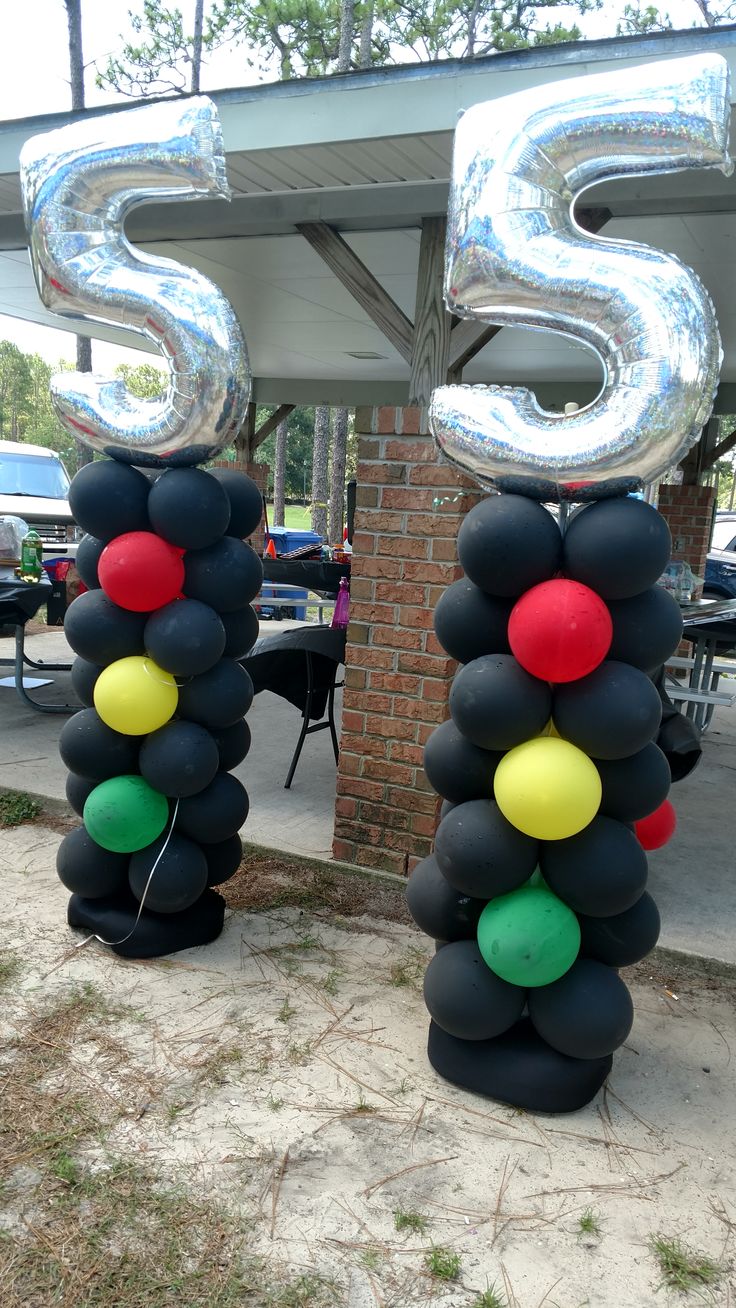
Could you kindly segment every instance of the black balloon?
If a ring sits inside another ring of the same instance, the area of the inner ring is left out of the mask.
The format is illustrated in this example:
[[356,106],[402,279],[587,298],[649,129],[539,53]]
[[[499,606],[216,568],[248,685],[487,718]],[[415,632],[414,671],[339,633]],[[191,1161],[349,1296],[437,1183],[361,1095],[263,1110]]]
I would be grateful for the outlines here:
[[[150,615],[144,629],[144,640],[147,652],[159,666],[176,677],[191,677],[205,672],[214,666],[223,654],[225,646],[225,630],[218,613],[209,605],[193,599],[172,601]],[[193,471],[187,469],[171,471]]]
[[558,733],[594,759],[623,759],[639,751],[657,734],[662,716],[661,700],[651,680],[641,671],[622,662],[606,661],[588,676],[577,681],[554,687],[552,714]]
[[144,902],[147,909],[156,913],[178,913],[192,906],[207,887],[207,864],[204,854],[197,844],[175,832],[158,838],[157,842],[131,855],[128,872],[130,888],[137,899]]
[[606,918],[579,917],[581,932],[581,954],[598,960],[616,968],[632,965],[646,957],[657,943],[660,930],[660,917],[655,901],[646,891],[634,905],[623,913]]
[[512,656],[502,654],[479,657],[460,670],[454,679],[449,698],[449,707],[454,724],[474,745],[487,750],[505,751],[540,733],[548,722],[551,714],[552,698],[549,685],[525,672]]
[[211,734],[216,744],[219,755],[219,769],[226,771],[233,769],[247,756],[251,743],[251,734],[250,729],[245,719],[241,718],[230,726],[218,729],[212,729]]
[[229,659],[221,659],[213,668],[183,685],[179,691],[178,713],[183,717],[212,729],[219,729],[232,725],[248,711],[253,699],[253,684],[249,675],[239,663]]
[[63,762],[70,771],[99,782],[118,775],[136,774],[140,742],[139,738],[123,735],[114,731],[104,723],[93,708],[85,708],[69,719],[62,728],[59,740],[59,751]]
[[479,918],[486,901],[473,899],[456,891],[441,873],[433,856],[429,856],[416,865],[409,877],[406,892],[408,909],[413,919],[423,932],[436,939],[448,942],[475,939]]
[[230,502],[224,488],[216,477],[198,468],[173,468],[164,472],[153,485],[148,500],[148,513],[153,530],[166,541],[185,549],[201,549],[213,544],[226,532],[230,518]]
[[655,584],[666,568],[671,552],[671,537],[667,523],[655,509],[644,501],[624,497],[601,500],[574,515],[568,525],[564,540],[562,570],[564,574],[587,585],[607,601],[625,599],[639,594]]
[[455,802],[448,800],[443,800],[443,801],[440,807],[440,820],[444,819],[447,815],[450,812],[457,806]]
[[552,891],[576,912],[598,917],[615,915],[629,908],[639,899],[645,888],[648,868],[646,855],[633,831],[627,826],[609,817],[598,815],[583,831],[572,837],[556,841],[542,842],[539,862],[542,875]]
[[226,639],[223,656],[238,659],[242,658],[249,653],[259,636],[259,620],[256,611],[249,603],[235,611],[220,614],[225,631]]
[[182,798],[196,794],[208,786],[217,773],[219,765],[219,752],[215,740],[205,728],[192,722],[178,720],[169,723],[146,737],[141,746],[139,758],[139,772],[153,788],[166,796]]
[[227,772],[219,772],[206,789],[191,797],[180,801],[175,827],[190,839],[204,843],[218,843],[226,840],[237,833],[246,820],[249,804],[247,792],[239,780]]
[[129,656],[145,654],[143,634],[147,615],[126,610],[114,604],[101,589],[96,589],[79,595],[70,606],[65,616],[64,629],[66,639],[74,652],[88,661],[103,666]]
[[680,607],[672,594],[660,586],[654,586],[637,596],[624,600],[610,602],[608,606],[613,622],[613,639],[607,658],[631,664],[648,673],[655,671],[674,653],[682,636],[683,624]]
[[601,813],[624,822],[633,822],[652,813],[667,797],[671,782],[669,763],[661,749],[654,743],[649,743],[642,750],[631,756],[615,760],[597,760],[596,765],[602,784]]
[[150,484],[145,476],[133,467],[114,460],[89,462],[79,470],[71,482],[68,498],[71,511],[75,521],[86,533],[105,542],[125,533],[149,529],[147,506]]
[[82,816],[87,798],[99,783],[97,779],[82,776],[68,771],[65,786],[66,797],[70,806],[78,815]]
[[473,897],[487,900],[514,890],[528,880],[537,865],[539,843],[510,824],[502,814],[495,802],[487,800],[473,800],[455,807],[441,822],[435,837],[435,859],[441,872],[456,890]]
[[128,856],[105,850],[92,839],[83,825],[67,833],[58,848],[56,862],[58,876],[66,888],[87,898],[99,898],[118,893],[126,889],[127,879]]
[[472,744],[458,729],[454,722],[449,720],[435,729],[425,744],[424,753],[424,770],[433,789],[445,799],[458,803],[477,798],[489,798],[493,793],[493,778],[503,753],[483,750]]
[[612,1059],[610,1055],[600,1059],[575,1059],[559,1053],[538,1035],[528,1018],[522,1018],[514,1026],[496,1038],[486,1041],[471,1041],[459,1039],[445,1032],[434,1022],[430,1023],[427,1058],[440,1076],[463,1088],[531,1112],[559,1113],[576,1111],[589,1103],[603,1084],[611,1069]]
[[230,503],[230,517],[226,534],[243,540],[256,531],[263,514],[263,499],[262,494],[255,482],[245,474],[234,469],[214,468],[210,474],[222,484]]
[[207,863],[208,886],[220,885],[230,879],[237,871],[242,860],[242,842],[239,834],[235,834],[225,840],[214,844],[202,844],[201,848]]
[[570,1057],[584,1059],[598,1059],[613,1053],[628,1037],[633,1021],[633,1005],[629,991],[615,970],[600,962],[588,959],[578,959],[562,977],[550,984],[530,990],[528,996],[529,1016],[537,1032],[549,1045]]
[[207,548],[189,552],[184,556],[185,572],[184,593],[187,597],[201,600],[221,612],[231,612],[251,603],[260,590],[263,573],[261,560],[252,548],[241,540],[228,536]]
[[424,998],[431,1017],[446,1032],[464,1040],[483,1040],[492,1038],[509,1029],[520,1018],[526,999],[526,990],[502,980],[487,967],[474,940],[448,944],[434,955],[427,968],[424,980]]
[[79,543],[75,560],[75,565],[83,583],[90,590],[100,588],[98,573],[98,565],[100,556],[108,542],[86,534]]
[[550,513],[539,504],[523,496],[505,494],[490,497],[481,501],[464,518],[458,536],[458,555],[465,573],[478,587],[492,595],[516,598],[533,586],[553,577],[559,568],[562,551],[562,541],[558,525]]
[[100,665],[88,661],[77,656],[72,664],[71,677],[72,686],[81,703],[87,707],[94,707],[94,688],[98,678],[103,669]]
[[190,909],[172,914],[162,915],[139,910],[138,902],[128,888],[127,894],[94,901],[74,894],[70,898],[67,917],[70,927],[82,927],[96,934],[120,956],[130,958],[151,958],[210,943],[222,932],[225,904],[223,898],[213,890],[206,890]]
[[438,640],[450,656],[465,665],[484,654],[509,653],[510,649],[507,636],[508,619],[513,605],[513,600],[494,597],[482,590],[467,578],[461,578],[446,589],[437,603],[434,614],[434,626]]

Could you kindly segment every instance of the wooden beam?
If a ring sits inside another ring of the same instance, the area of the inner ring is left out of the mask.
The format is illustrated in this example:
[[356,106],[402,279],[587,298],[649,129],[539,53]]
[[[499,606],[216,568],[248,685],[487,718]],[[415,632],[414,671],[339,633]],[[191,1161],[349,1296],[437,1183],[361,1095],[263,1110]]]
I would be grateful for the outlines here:
[[409,404],[428,406],[434,388],[445,383],[448,368],[451,316],[445,307],[443,294],[444,256],[446,225],[445,217],[423,218],[417,281],[416,303],[409,391]]
[[710,451],[704,457],[703,462],[703,466],[705,470],[709,469],[721,458],[731,451],[736,445],[736,428]]
[[254,433],[251,444],[251,450],[254,452],[267,438],[289,415],[296,407],[294,404],[282,404],[268,417]]
[[244,462],[250,462],[252,457],[253,439],[255,434],[256,412],[256,403],[251,401],[248,405],[244,421],[234,441],[235,452],[238,459]]
[[324,222],[296,224],[299,231],[358,303],[407,362],[411,363],[412,351],[413,325],[406,316],[340,235]]
[[468,318],[459,320],[453,328],[450,336],[449,355],[449,367],[451,371],[461,373],[463,368],[502,328],[498,325],[493,325],[473,319]]

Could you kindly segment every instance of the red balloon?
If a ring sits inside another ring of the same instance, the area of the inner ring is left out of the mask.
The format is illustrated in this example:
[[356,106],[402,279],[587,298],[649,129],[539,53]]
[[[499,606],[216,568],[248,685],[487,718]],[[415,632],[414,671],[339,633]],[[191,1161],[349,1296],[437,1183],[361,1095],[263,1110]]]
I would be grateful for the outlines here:
[[612,620],[605,602],[588,587],[574,580],[559,578],[538,584],[520,597],[511,613],[508,626],[509,645],[518,663],[534,677],[554,683],[571,682],[586,676],[602,663],[610,647],[612,639]]
[[100,557],[98,567],[98,577],[103,590],[113,602],[123,608],[138,612],[151,612],[167,604],[179,596],[184,582],[184,567],[182,551],[151,532],[138,531],[127,533],[115,538],[107,544]]
[[670,840],[676,829],[676,814],[672,804],[669,800],[664,800],[659,807],[646,817],[635,822],[634,827],[635,833],[642,847],[646,850],[654,850],[662,847]]

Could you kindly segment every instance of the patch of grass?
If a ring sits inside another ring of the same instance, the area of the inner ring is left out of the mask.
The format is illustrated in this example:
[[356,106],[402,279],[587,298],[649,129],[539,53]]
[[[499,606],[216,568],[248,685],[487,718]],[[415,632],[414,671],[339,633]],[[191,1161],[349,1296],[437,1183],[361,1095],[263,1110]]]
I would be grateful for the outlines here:
[[410,946],[405,952],[400,959],[391,966],[389,975],[391,986],[420,989],[428,960],[426,953],[422,948],[415,946]]
[[217,1044],[206,1052],[199,1060],[189,1064],[196,1071],[199,1080],[203,1085],[213,1086],[222,1085],[227,1081],[229,1072],[235,1067],[243,1063],[244,1057],[244,1052],[241,1044],[234,1042]]
[[321,981],[321,988],[329,995],[333,997],[338,994],[339,984],[342,974],[338,969],[331,969]]
[[275,1112],[280,1110],[284,1103],[283,1099],[270,1095],[267,1101],[267,1105],[270,1111]]
[[297,1010],[291,1006],[288,998],[286,996],[277,1015],[277,1021],[284,1023],[288,1023],[291,1019],[296,1014]]
[[428,1219],[423,1215],[415,1211],[398,1208],[393,1212],[394,1221],[394,1225],[397,1232],[408,1230],[418,1234],[423,1234],[426,1230],[428,1223]]
[[312,1053],[312,1043],[308,1040],[301,1042],[293,1042],[289,1045],[287,1053],[289,1061],[295,1065],[304,1065]]
[[507,1308],[508,1301],[505,1295],[497,1290],[495,1284],[476,1297],[471,1303],[470,1308]]
[[41,806],[32,796],[24,792],[5,792],[0,795],[0,827],[14,827],[32,821],[38,817],[42,811]]
[[598,1237],[601,1233],[600,1220],[599,1216],[592,1208],[588,1207],[584,1211],[578,1220],[578,1233],[581,1235],[590,1235]]
[[352,1111],[354,1115],[369,1115],[375,1113],[377,1110],[375,1106],[371,1104],[366,1100],[362,1091],[361,1091]]
[[662,1284],[671,1289],[675,1289],[685,1294],[704,1286],[712,1286],[718,1283],[723,1270],[722,1266],[703,1254],[690,1248],[677,1238],[657,1234],[650,1238],[650,1248],[658,1263],[662,1276]]
[[425,1268],[433,1278],[446,1281],[453,1281],[458,1279],[460,1272],[461,1260],[459,1255],[442,1246],[435,1246],[425,1254],[424,1261]]
[[295,1280],[273,1292],[267,1301],[270,1308],[302,1308],[307,1305],[311,1308],[318,1308],[337,1302],[336,1297],[337,1288],[335,1283],[317,1274],[303,1274]]
[[381,1266],[383,1259],[383,1254],[381,1250],[377,1248],[367,1248],[361,1251],[360,1258],[361,1265],[370,1271],[376,1271]]
[[75,1186],[79,1184],[80,1176],[77,1163],[70,1155],[63,1150],[59,1150],[51,1160],[51,1169],[52,1175],[69,1186]]
[[18,953],[8,948],[2,947],[0,950],[0,989],[4,989],[8,987],[15,981],[22,971],[22,966],[21,959]]

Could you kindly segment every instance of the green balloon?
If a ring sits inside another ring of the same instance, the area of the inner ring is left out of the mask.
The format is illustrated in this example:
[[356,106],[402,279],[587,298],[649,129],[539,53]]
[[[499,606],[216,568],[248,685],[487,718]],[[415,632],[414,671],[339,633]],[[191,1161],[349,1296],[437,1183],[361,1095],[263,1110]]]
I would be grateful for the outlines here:
[[106,850],[119,853],[131,853],[146,847],[158,838],[167,824],[169,813],[168,801],[165,796],[151,787],[140,775],[121,775],[103,782],[90,793],[84,806],[83,820],[90,837]]
[[576,959],[580,946],[580,927],[575,913],[545,886],[527,886],[490,900],[481,914],[478,924],[478,947],[488,967],[505,981],[519,986],[532,988],[549,984],[565,974]]

